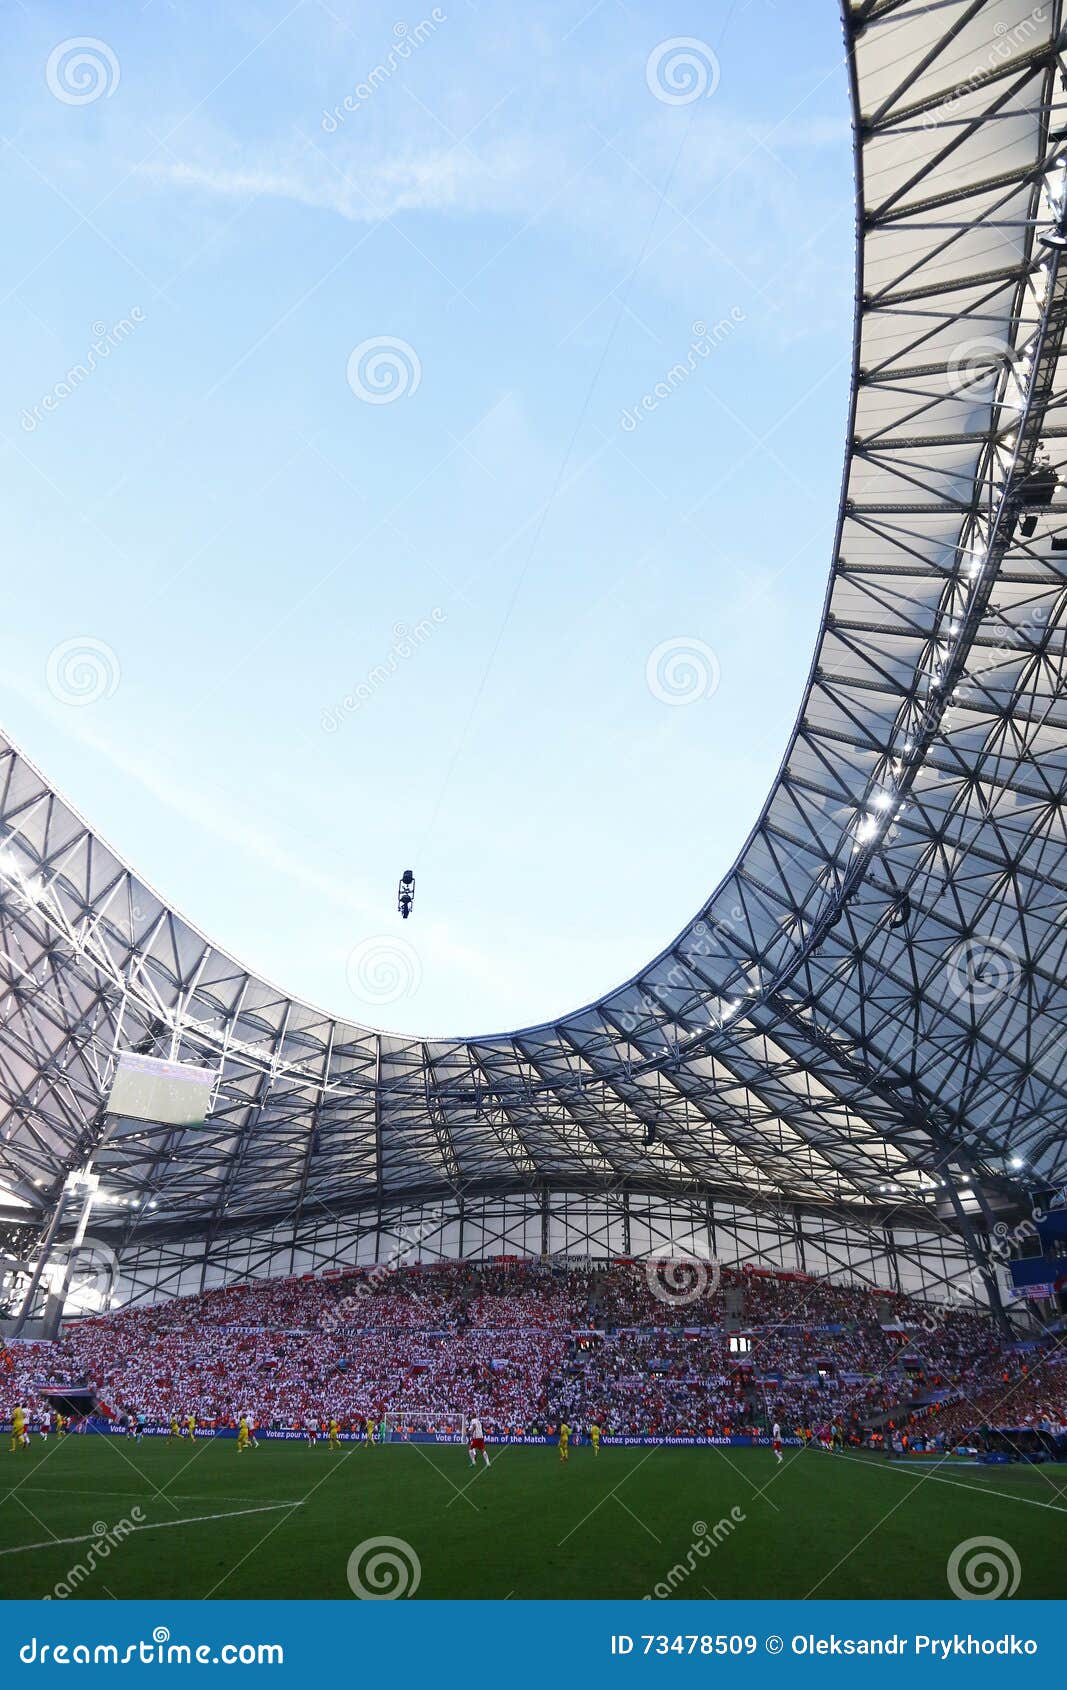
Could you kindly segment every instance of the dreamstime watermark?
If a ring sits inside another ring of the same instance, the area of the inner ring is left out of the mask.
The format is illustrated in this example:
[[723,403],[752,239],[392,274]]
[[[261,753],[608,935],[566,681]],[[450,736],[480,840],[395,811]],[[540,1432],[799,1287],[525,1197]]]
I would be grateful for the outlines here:
[[993,1600],[1013,1596],[1021,1580],[1021,1564],[1015,1549],[1002,1538],[980,1536],[963,1541],[954,1548],[947,1562],[946,1573],[949,1588],[959,1600]]
[[731,1537],[739,1525],[746,1521],[747,1516],[738,1505],[734,1505],[727,1516],[722,1517],[710,1526],[702,1519],[695,1520],[691,1525],[692,1541],[684,1559],[674,1564],[662,1580],[656,1582],[652,1590],[644,1595],[643,1600],[667,1599],[710,1558],[712,1552]]
[[717,655],[707,643],[697,638],[685,636],[675,636],[657,645],[648,656],[645,668],[647,688],[658,701],[673,706],[687,705],[713,697],[721,681],[721,668]]
[[0,1250],[0,1275],[14,1288],[15,1296],[21,1300],[39,1271],[37,1306],[30,1311],[36,1319],[44,1312],[40,1299],[59,1298],[63,1310],[88,1314],[110,1308],[120,1277],[119,1261],[111,1246],[102,1239],[88,1235],[77,1245],[53,1245],[42,1263],[39,1253],[26,1259],[12,1255],[8,1250]]
[[159,1624],[152,1631],[151,1638],[122,1644],[111,1642],[61,1642],[39,1641],[35,1635],[18,1649],[20,1663],[26,1665],[78,1666],[159,1665],[251,1665],[280,1666],[285,1664],[284,1646],[277,1643],[179,1643],[172,1642],[170,1629]]
[[[709,922],[704,919],[697,921],[686,936],[684,956],[674,958],[665,974],[656,980],[657,990],[669,993],[695,990],[695,974],[687,960],[706,962],[724,959],[728,942],[743,932],[746,913],[742,905],[734,904],[726,915]],[[616,1018],[620,1031],[627,1035],[635,1033],[645,1018],[657,1022],[662,1016],[662,1007],[649,992],[641,991],[634,1006],[618,1010]],[[719,997],[721,1012],[717,1022],[705,1021],[705,1027],[721,1027],[740,1006],[740,1001]],[[707,1017],[712,1013],[703,997],[700,1007],[701,1017]]]
[[651,93],[662,103],[675,106],[688,105],[702,98],[712,97],[720,84],[721,69],[717,55],[707,43],[697,38],[670,38],[658,44],[651,52],[646,63],[646,83]]
[[[93,1308],[106,1308],[114,1294],[121,1273],[118,1259],[110,1244],[89,1234],[77,1245],[53,1245],[41,1269],[41,1283],[48,1295],[63,1296],[67,1304]],[[27,1262],[0,1251],[0,1267],[19,1275],[37,1273],[39,1258],[31,1257]]]
[[995,42],[984,60],[975,66],[969,76],[957,80],[949,99],[941,101],[923,116],[923,127],[943,130],[954,107],[979,92],[992,73],[1018,54],[1018,50],[1027,46],[1039,35],[1048,30],[1049,12],[1047,5],[1034,8],[1025,18],[1013,25],[1002,19],[997,21],[993,27]]
[[414,1227],[403,1226],[398,1231],[390,1249],[383,1259],[373,1264],[358,1281],[354,1290],[339,1298],[332,1309],[326,1310],[320,1320],[321,1330],[332,1331],[357,1325],[366,1302],[389,1286],[393,1273],[414,1255],[426,1238],[441,1228],[445,1219],[444,1211],[439,1208],[431,1211]]
[[992,396],[1005,369],[1016,369],[1020,355],[1014,347],[992,336],[977,336],[962,342],[955,348],[945,364],[945,383],[948,394],[953,397],[965,397],[983,400]]
[[421,1580],[421,1562],[415,1550],[406,1540],[390,1536],[380,1536],[364,1540],[353,1549],[347,1563],[346,1574],[349,1585],[355,1596],[362,1600],[394,1600],[414,1596]]
[[935,1333],[953,1313],[982,1310],[988,1303],[987,1282],[1011,1263],[1020,1253],[1025,1244],[1039,1237],[1037,1222],[1043,1211],[1035,1210],[1034,1218],[1027,1218],[1012,1226],[1003,1221],[996,1222],[986,1242],[980,1249],[980,1259],[974,1262],[966,1274],[948,1283],[944,1303],[928,1306],[921,1323],[926,1333]]
[[949,703],[949,709],[956,704],[976,701],[980,703],[985,678],[1007,658],[1022,653],[1038,656],[1048,639],[1050,612],[1048,604],[1037,604],[1032,607],[1018,624],[1012,626],[1007,634],[994,645],[979,648],[973,645],[968,653],[967,667],[958,684],[953,688]]
[[691,325],[693,337],[684,360],[675,363],[662,379],[634,405],[622,411],[619,427],[627,432],[633,432],[645,415],[651,414],[696,372],[700,364],[728,339],[734,328],[746,320],[746,314],[740,306],[734,305],[728,315],[710,326],[698,319]]
[[24,408],[19,419],[22,431],[32,433],[88,380],[91,375],[110,357],[113,351],[127,340],[137,327],[146,321],[146,314],[140,306],[134,306],[127,315],[109,326],[102,322],[94,322],[89,329],[93,338],[88,350],[80,361],[70,367],[59,381],[31,407]]
[[1021,977],[1021,966],[1015,950],[1005,941],[993,936],[971,936],[954,947],[949,956],[946,969],[947,986],[951,994],[959,999],[965,999],[972,1007],[981,1007],[1015,989]]
[[121,71],[117,56],[108,44],[96,38],[78,37],[62,41],[50,52],[45,69],[45,80],[50,93],[62,103],[74,106],[88,105],[101,98],[111,98],[119,86]]
[[718,1288],[721,1276],[721,1265],[717,1259],[687,1255],[668,1258],[651,1258],[645,1262],[644,1274],[647,1287],[656,1299],[666,1305],[676,1308],[688,1306],[707,1296],[713,1296]]
[[321,128],[328,134],[334,134],[345,122],[348,116],[356,112],[373,97],[376,91],[389,81],[403,65],[436,31],[439,26],[447,20],[447,13],[435,6],[429,15],[412,27],[400,20],[393,25],[394,40],[383,61],[376,64],[356,86],[353,92],[346,95],[338,105],[321,113]]
[[364,403],[382,405],[413,395],[421,384],[422,366],[416,350],[405,340],[395,337],[380,336],[368,338],[357,345],[350,353],[346,368],[346,379],[353,394]]
[[118,657],[111,646],[106,642],[91,636],[79,635],[60,642],[49,654],[46,666],[46,679],[49,690],[59,703],[81,708],[113,696],[119,684],[121,673]]
[[361,1001],[381,1006],[394,1004],[417,993],[422,981],[422,963],[417,951],[407,940],[391,935],[376,935],[361,940],[349,953],[346,965],[346,978],[350,989]]
[[113,1550],[120,1548],[125,1540],[146,1520],[141,1507],[133,1506],[128,1515],[112,1525],[96,1520],[92,1526],[93,1537],[82,1559],[74,1564],[41,1600],[64,1600],[79,1594],[79,1589],[110,1556]]
[[446,613],[441,607],[434,607],[429,617],[424,617],[412,626],[402,623],[394,624],[393,641],[383,662],[376,664],[336,706],[328,706],[323,711],[321,719],[322,730],[327,733],[335,733],[347,717],[359,710],[383,688],[392,676],[424,646],[434,633],[447,619]]
[[[961,632],[960,619],[949,615],[947,628],[938,631],[932,667],[925,677],[926,692],[906,727],[905,754],[914,751],[916,741],[938,731],[950,732],[953,709],[977,701],[979,707],[996,702],[983,697],[985,677],[1006,659],[1021,652],[1039,658],[1048,642],[1050,613],[1048,602],[1034,604],[1020,621],[1008,625],[1003,617],[1004,631],[996,643],[979,647],[972,644],[967,653],[966,666],[951,689],[947,683],[953,643]],[[958,585],[965,593],[971,590],[989,563],[988,536],[976,528],[958,548]]]

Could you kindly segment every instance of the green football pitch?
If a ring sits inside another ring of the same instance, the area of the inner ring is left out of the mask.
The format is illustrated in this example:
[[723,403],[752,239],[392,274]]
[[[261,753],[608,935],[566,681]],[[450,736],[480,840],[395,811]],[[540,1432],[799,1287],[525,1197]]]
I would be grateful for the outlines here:
[[1051,1468],[900,1467],[881,1458],[789,1450],[780,1467],[769,1450],[636,1448],[575,1449],[564,1467],[553,1448],[495,1448],[490,1469],[471,1470],[463,1448],[417,1445],[317,1447],[275,1442],[239,1455],[231,1439],[175,1445],[156,1438],[136,1444],[98,1436],[66,1438],[11,1455],[0,1445],[0,1597],[354,1598],[353,1586],[382,1593],[396,1586],[421,1598],[729,1598],[950,1597],[948,1562],[960,1544],[976,1538],[997,1538],[992,1575],[1022,1597],[1064,1596],[1063,1546],[1067,1516],[1067,1470]]

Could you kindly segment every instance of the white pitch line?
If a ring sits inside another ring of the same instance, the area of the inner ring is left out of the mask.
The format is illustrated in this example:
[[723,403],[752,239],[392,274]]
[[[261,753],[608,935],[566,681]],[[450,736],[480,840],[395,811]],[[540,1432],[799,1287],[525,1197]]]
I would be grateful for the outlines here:
[[[125,1538],[133,1533],[159,1529],[171,1529],[191,1524],[228,1519],[286,1508],[294,1509],[303,1505],[302,1501],[264,1505],[250,1508],[141,1525],[133,1525],[128,1532],[122,1534]],[[47,1548],[102,1541],[109,1533],[91,1533],[80,1536],[65,1538],[54,1538],[37,1543],[16,1546],[0,1549],[0,1557]]]
[[[921,1472],[923,1479],[950,1485],[980,1496],[995,1496],[1021,1503],[1067,1514],[1067,1508],[1057,1504],[993,1489],[983,1484],[970,1484],[944,1477],[933,1471],[908,1468],[902,1464],[887,1462],[882,1471],[893,1470],[918,1479]],[[858,1462],[869,1469],[875,1468],[878,1464],[863,1457],[849,1455],[845,1452],[838,1452],[834,1459],[846,1459]]]
[[[54,1486],[37,1486],[21,1483],[16,1487],[18,1492],[23,1492],[61,1497],[72,1494],[106,1497],[133,1497],[150,1501],[158,1499],[158,1493],[151,1490],[124,1490],[114,1488]],[[214,1500],[232,1500],[251,1503],[253,1499],[246,1497],[239,1497],[229,1493],[175,1493],[167,1491],[163,1495],[176,1501],[209,1499]],[[295,1505],[291,1500],[274,1499],[273,1505],[280,1507]]]

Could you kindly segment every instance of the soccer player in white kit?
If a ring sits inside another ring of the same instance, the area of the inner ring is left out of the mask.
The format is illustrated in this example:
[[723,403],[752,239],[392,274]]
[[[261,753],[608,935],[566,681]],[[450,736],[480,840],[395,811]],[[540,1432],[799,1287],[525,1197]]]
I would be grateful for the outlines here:
[[781,1462],[783,1458],[782,1453],[782,1441],[780,1424],[775,1420],[772,1429],[772,1445],[777,1461]]
[[471,1467],[476,1467],[478,1453],[481,1453],[485,1466],[489,1465],[489,1459],[485,1444],[484,1430],[480,1418],[475,1415],[470,1419],[468,1437],[468,1450]]

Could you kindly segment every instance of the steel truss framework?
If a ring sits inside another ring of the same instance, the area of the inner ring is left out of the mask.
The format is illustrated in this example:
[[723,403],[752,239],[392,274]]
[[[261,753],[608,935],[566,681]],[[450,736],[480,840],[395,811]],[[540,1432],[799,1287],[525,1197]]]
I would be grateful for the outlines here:
[[[854,370],[841,514],[822,627],[798,722],[766,806],[731,872],[676,942],[624,986],[554,1022],[507,1035],[449,1040],[403,1038],[339,1021],[269,986],[203,937],[128,869],[10,743],[0,740],[0,1173],[12,1225],[43,1225],[69,1170],[93,1160],[123,1219],[95,1216],[124,1255],[224,1257],[234,1238],[319,1237],[326,1214],[347,1226],[354,1246],[384,1205],[525,1198],[537,1210],[546,1192],[672,1202],[683,1226],[693,1204],[727,1201],[755,1214],[819,1212],[827,1226],[969,1231],[966,1179],[985,1194],[1024,1165],[1030,1182],[1067,1178],[1062,1118],[1067,1036],[1064,984],[1064,646],[1067,497],[1055,478],[1064,467],[1064,353],[1067,265],[1055,233],[1064,227],[1062,0],[847,0],[844,23],[854,114],[858,238]],[[174,1055],[218,1069],[217,1099],[204,1127],[181,1130],[107,1118],[102,1107],[119,1049]]]
[[960,1239],[896,1225],[881,1225],[781,1209],[756,1216],[745,1207],[711,1199],[545,1192],[397,1205],[355,1216],[306,1215],[298,1230],[291,1223],[216,1239],[206,1253],[201,1239],[132,1245],[111,1284],[112,1264],[88,1258],[84,1273],[109,1300],[126,1305],[195,1293],[212,1285],[335,1271],[349,1266],[382,1267],[503,1256],[607,1261],[620,1258],[688,1256],[741,1266],[768,1266],[909,1293],[931,1302],[983,1301],[982,1286]]

